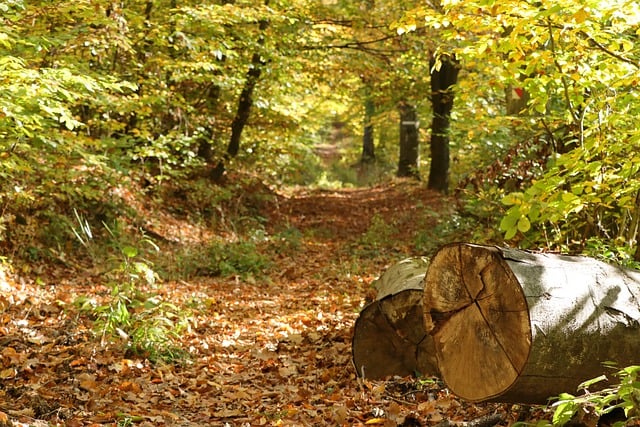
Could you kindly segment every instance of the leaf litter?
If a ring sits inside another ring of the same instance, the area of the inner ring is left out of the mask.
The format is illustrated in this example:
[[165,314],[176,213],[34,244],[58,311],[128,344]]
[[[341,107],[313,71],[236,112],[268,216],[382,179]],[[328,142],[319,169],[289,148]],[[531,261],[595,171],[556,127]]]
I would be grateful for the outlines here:
[[[126,354],[117,343],[103,345],[91,334],[92,321],[78,312],[73,300],[81,294],[106,292],[93,274],[51,266],[41,267],[36,275],[0,267],[0,426],[101,426],[105,425],[172,426],[279,426],[366,425],[399,426],[455,425],[497,413],[503,426],[521,420],[549,417],[539,409],[497,404],[472,405],[454,398],[437,378],[391,378],[387,381],[359,380],[351,363],[351,341],[353,324],[366,300],[371,298],[371,282],[389,266],[415,253],[411,242],[417,227],[434,227],[435,216],[427,216],[427,221],[415,221],[423,207],[446,214],[447,201],[417,184],[400,182],[378,187],[335,191],[300,191],[289,196],[278,196],[278,203],[268,205],[262,214],[268,219],[268,231],[273,233],[285,226],[299,230],[302,241],[293,249],[275,253],[273,266],[261,278],[223,277],[202,277],[164,282],[162,296],[180,307],[198,306],[192,309],[190,328],[180,336],[180,344],[191,356],[179,364],[150,363],[147,359]],[[368,248],[369,240],[363,239],[376,216],[393,225],[393,242],[383,247]],[[150,217],[149,223],[168,224],[171,230],[153,230],[157,234],[180,233],[180,222],[163,214],[162,222]],[[194,224],[186,223],[187,232],[193,232]]]

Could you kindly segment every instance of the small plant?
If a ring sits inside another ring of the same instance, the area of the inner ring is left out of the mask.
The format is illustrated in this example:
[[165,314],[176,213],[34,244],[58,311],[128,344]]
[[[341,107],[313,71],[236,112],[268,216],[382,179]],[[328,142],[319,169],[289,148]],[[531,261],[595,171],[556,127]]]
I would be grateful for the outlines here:
[[629,268],[640,269],[640,262],[635,261],[633,251],[636,249],[623,241],[616,240],[612,241],[594,237],[592,237],[586,243],[584,254],[599,259],[603,261],[617,264]]
[[274,249],[276,253],[280,253],[289,254],[296,252],[300,247],[302,245],[303,235],[297,227],[290,226],[276,234],[271,238],[271,242],[275,245]]
[[[118,341],[124,342],[125,350],[146,357],[153,362],[160,360],[171,361],[184,358],[187,353],[176,344],[179,334],[188,327],[187,317],[174,304],[164,301],[151,291],[157,287],[157,275],[152,268],[150,262],[143,258],[138,248],[130,245],[118,246],[118,255],[115,267],[108,273],[110,293],[106,300],[100,304],[92,297],[84,296],[77,299],[76,303],[82,311],[89,312],[96,318],[94,330],[101,338],[101,344]],[[73,230],[83,246],[88,248],[93,245],[92,234],[89,225],[77,216],[78,221],[81,225],[81,232]],[[138,244],[146,244],[158,252],[158,248],[149,238],[143,237]],[[114,232],[105,225],[110,235],[115,238]]]
[[245,278],[252,276],[262,276],[271,264],[269,257],[262,252],[254,240],[239,239],[234,241],[225,241],[216,239],[205,245],[199,245],[182,249],[175,254],[176,259],[164,270],[168,276],[186,279],[197,276],[220,276],[224,277],[237,276]]
[[375,213],[367,230],[359,239],[357,245],[365,247],[365,252],[371,252],[375,254],[388,247],[393,241],[392,236],[397,233],[397,228],[392,224],[387,223],[384,218]]
[[589,392],[589,387],[607,380],[605,375],[581,383],[577,390],[584,390],[584,395],[576,396],[566,393],[561,394],[552,406],[555,408],[552,421],[554,426],[563,426],[576,417],[580,411],[594,414],[599,417],[603,417],[620,412],[622,420],[614,420],[613,426],[622,426],[629,422],[640,418],[640,384],[639,380],[640,366],[629,366],[615,373],[619,380],[619,384],[594,392]]

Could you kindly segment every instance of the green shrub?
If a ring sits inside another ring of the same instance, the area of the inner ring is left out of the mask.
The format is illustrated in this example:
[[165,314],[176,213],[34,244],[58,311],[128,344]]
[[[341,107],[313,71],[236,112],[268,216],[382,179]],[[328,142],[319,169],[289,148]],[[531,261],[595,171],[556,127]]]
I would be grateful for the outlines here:
[[[159,360],[171,362],[187,357],[187,352],[180,348],[178,339],[181,333],[189,327],[188,316],[175,305],[165,301],[154,292],[158,286],[158,277],[151,264],[137,247],[123,243],[120,230],[105,227],[112,238],[111,243],[117,250],[117,256],[111,258],[114,265],[105,275],[110,293],[104,301],[98,301],[95,295],[80,296],[75,302],[82,312],[89,314],[94,320],[94,331],[101,340],[101,344],[116,343],[123,345],[124,351],[143,356],[154,362]],[[78,227],[73,229],[73,233],[94,259],[106,249],[97,249],[90,226],[84,218],[76,213]],[[159,248],[150,240],[143,237],[137,246],[147,245],[157,252]]]
[[354,244],[356,254],[363,256],[376,256],[394,247],[394,241],[393,237],[398,231],[396,225],[391,223],[387,223],[383,217],[376,213],[372,218],[368,228],[359,238]]
[[233,241],[215,240],[207,244],[184,247],[176,251],[174,259],[160,261],[165,264],[165,271],[169,277],[177,277],[186,279],[197,276],[240,276],[244,278],[251,276],[262,276],[271,264],[270,258],[262,253],[255,241],[244,239]]
[[596,392],[589,392],[589,387],[607,380],[605,375],[582,383],[577,389],[586,391],[583,395],[577,396],[566,393],[561,394],[553,405],[555,409],[552,421],[554,426],[562,426],[572,421],[579,411],[583,411],[587,413],[593,413],[597,416],[605,416],[615,411],[623,410],[626,421],[617,421],[613,426],[621,426],[640,418],[640,383],[638,379],[640,371],[640,366],[629,366],[619,371],[615,374],[619,380],[618,384]]

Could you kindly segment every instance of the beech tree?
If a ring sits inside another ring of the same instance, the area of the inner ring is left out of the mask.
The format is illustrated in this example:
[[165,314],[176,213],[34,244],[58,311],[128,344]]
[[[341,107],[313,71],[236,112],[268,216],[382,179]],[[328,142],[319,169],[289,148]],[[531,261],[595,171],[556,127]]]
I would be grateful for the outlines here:
[[[312,148],[336,117],[360,137],[350,153],[361,159],[375,158],[385,164],[410,165],[415,174],[426,164],[404,155],[421,153],[394,146],[400,139],[398,101],[415,106],[415,113],[432,126],[414,132],[423,142],[430,138],[429,187],[445,192],[479,171],[493,171],[490,179],[479,180],[484,188],[469,197],[490,197],[503,201],[502,210],[482,212],[486,217],[505,216],[500,226],[504,238],[525,244],[576,245],[579,249],[604,242],[626,250],[636,246],[639,217],[638,147],[640,139],[634,117],[638,115],[640,5],[631,0],[588,0],[581,2],[450,1],[429,5],[414,1],[324,2],[271,0],[268,4],[245,1],[186,1],[74,2],[59,0],[48,2],[4,2],[0,37],[0,88],[2,92],[0,123],[4,184],[0,189],[6,205],[16,210],[43,205],[43,193],[60,206],[105,206],[116,209],[103,195],[123,176],[143,179],[152,186],[168,180],[207,176],[227,161],[277,182],[292,182],[311,169]],[[372,136],[384,144],[384,150],[374,149]],[[523,158],[535,168],[518,167]],[[13,216],[3,218],[9,228]]]
[[428,188],[447,193],[449,188],[449,138],[450,118],[454,100],[453,87],[457,81],[459,69],[456,59],[445,55],[430,59],[431,73],[430,77],[431,87],[431,102],[433,113],[431,129],[431,164],[428,183]]
[[415,106],[401,101],[398,107],[400,115],[400,127],[399,156],[397,176],[402,177],[411,177],[420,180],[419,167],[419,149],[418,130],[419,124]]

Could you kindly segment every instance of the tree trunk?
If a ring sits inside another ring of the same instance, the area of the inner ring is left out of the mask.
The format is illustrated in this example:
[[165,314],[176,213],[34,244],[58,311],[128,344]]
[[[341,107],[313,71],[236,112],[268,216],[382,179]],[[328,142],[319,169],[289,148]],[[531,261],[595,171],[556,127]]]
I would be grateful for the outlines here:
[[449,179],[449,132],[451,111],[453,107],[454,95],[451,87],[457,83],[459,67],[455,59],[440,55],[438,64],[435,57],[430,60],[431,76],[431,102],[433,110],[433,119],[431,129],[431,163],[428,184],[428,188],[444,193],[448,193]]
[[[237,155],[239,151],[242,133],[250,115],[251,108],[253,104],[253,93],[261,75],[263,68],[266,64],[260,52],[255,52],[252,56],[250,68],[246,75],[246,79],[245,84],[239,98],[236,114],[231,125],[231,134],[226,152],[224,158],[220,160],[212,172],[212,177],[214,181],[220,181],[225,172],[226,168],[225,164]],[[259,22],[259,28],[261,32],[258,42],[260,46],[264,45],[265,37],[264,31],[269,27],[269,21],[264,19]],[[265,5],[269,5],[269,0],[265,0]]]
[[433,336],[438,364],[442,378],[454,394],[471,401],[495,401],[526,403],[543,403],[563,392],[575,392],[581,382],[608,372],[602,363],[613,360],[620,367],[640,363],[640,272],[617,267],[586,257],[528,253],[523,251],[465,244],[453,244],[441,248],[432,259],[426,275],[423,301],[426,330]]
[[636,247],[633,258],[635,262],[640,262],[640,190],[636,194],[635,207],[632,218],[630,230],[634,235],[634,239]]
[[372,119],[375,112],[375,106],[373,102],[369,97],[365,101],[365,114],[364,119],[363,140],[361,162],[363,164],[375,161],[374,138]]
[[422,282],[429,262],[423,258],[411,258],[403,261],[389,268],[373,285],[377,291],[376,300],[365,307],[355,323],[352,347],[354,365],[359,376],[371,379],[380,379],[390,376],[408,376],[418,372],[428,375],[437,374],[433,341],[424,328],[422,306]]
[[415,107],[405,102],[401,102],[399,106],[400,118],[400,150],[397,175],[399,177],[411,177],[420,180],[419,169],[419,157],[418,122]]
[[506,110],[507,115],[516,116],[521,115],[526,110],[528,101],[530,97],[528,92],[524,90],[523,86],[508,85],[505,90],[505,94]]

